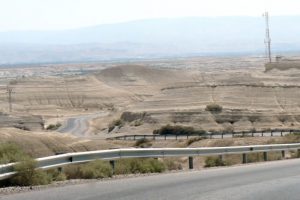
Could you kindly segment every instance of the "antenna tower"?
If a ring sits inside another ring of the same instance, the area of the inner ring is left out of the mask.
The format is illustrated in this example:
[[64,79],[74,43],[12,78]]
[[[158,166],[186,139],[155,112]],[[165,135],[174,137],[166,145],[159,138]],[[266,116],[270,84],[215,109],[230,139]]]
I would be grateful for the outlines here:
[[7,87],[8,100],[9,106],[9,111],[11,114],[12,110],[12,93],[14,93],[13,90],[14,89],[8,86]]
[[271,40],[270,36],[269,21],[269,14],[270,13],[266,12],[262,15],[265,17],[266,29],[266,35],[264,43],[265,41],[265,47],[266,51],[265,54],[266,52],[266,57],[269,63],[273,62],[272,61],[271,52]]

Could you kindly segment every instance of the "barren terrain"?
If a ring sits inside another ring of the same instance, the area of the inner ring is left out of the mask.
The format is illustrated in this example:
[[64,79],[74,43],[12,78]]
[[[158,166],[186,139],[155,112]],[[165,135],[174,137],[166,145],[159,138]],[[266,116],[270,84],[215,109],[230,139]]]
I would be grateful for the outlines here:
[[[64,124],[68,118],[74,118],[82,116],[94,116],[88,118],[86,134],[81,135],[96,138],[105,138],[113,135],[128,134],[148,134],[166,124],[177,125],[186,125],[205,130],[238,130],[286,128],[300,129],[300,69],[290,68],[283,71],[276,68],[265,72],[264,58],[253,57],[223,58],[198,58],[152,61],[138,61],[130,63],[111,63],[88,65],[71,64],[45,66],[43,76],[29,72],[35,68],[27,68],[27,76],[16,77],[12,79],[2,79],[2,87],[0,91],[0,107],[3,113],[8,113],[8,106],[6,85],[13,89],[12,100],[13,111],[10,115],[41,116],[45,122],[45,126],[59,122]],[[212,103],[218,104],[223,107],[222,113],[212,113],[205,110],[206,106]],[[121,119],[123,126],[116,127],[108,134],[108,127],[114,120]],[[81,67],[87,67],[85,72],[75,76],[74,71],[84,71]],[[102,111],[108,114],[98,117],[94,114]],[[24,72],[23,68],[16,68],[13,72]],[[3,74],[9,73],[9,69],[2,69]],[[54,74],[55,70],[61,72],[60,76]]]

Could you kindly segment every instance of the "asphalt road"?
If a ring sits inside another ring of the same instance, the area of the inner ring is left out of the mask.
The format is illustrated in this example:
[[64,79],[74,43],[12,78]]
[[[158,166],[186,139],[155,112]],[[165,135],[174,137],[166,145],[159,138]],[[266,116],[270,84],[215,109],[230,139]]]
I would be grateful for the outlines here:
[[95,113],[97,114],[84,115],[72,118],[70,118],[56,131],[63,133],[70,133],[77,136],[82,137],[87,135],[89,130],[89,127],[88,122],[95,118],[100,117],[102,117],[108,114],[109,113]]
[[102,181],[86,184],[56,188],[51,188],[40,191],[36,191],[0,197],[1,200],[41,200],[39,199],[48,200],[136,200],[142,199],[153,200],[253,200],[300,200],[300,159],[295,160],[288,160],[224,168],[220,168],[198,171],[175,173],[143,177]]

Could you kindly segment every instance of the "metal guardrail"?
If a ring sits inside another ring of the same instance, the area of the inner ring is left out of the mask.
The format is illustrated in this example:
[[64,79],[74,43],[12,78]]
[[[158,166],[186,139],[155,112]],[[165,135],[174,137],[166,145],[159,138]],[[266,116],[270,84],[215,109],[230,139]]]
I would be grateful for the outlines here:
[[164,135],[148,134],[140,135],[142,134],[136,135],[126,135],[107,138],[109,140],[138,140],[142,139],[159,140],[178,140],[189,139],[195,137],[201,137],[209,139],[222,139],[226,138],[247,137],[282,137],[285,135],[293,133],[300,133],[300,130],[285,130],[273,129],[275,130],[265,131],[245,131],[229,133],[220,132],[218,133],[209,133],[197,135]]
[[[187,148],[159,148],[123,149],[105,150],[85,152],[71,153],[64,154],[36,159],[38,164],[38,168],[43,169],[47,169],[54,168],[66,165],[71,164],[83,163],[99,159],[104,160],[113,160],[125,158],[162,158],[166,157],[201,156],[222,155],[231,154],[242,154],[259,152],[282,151],[300,149],[300,143],[296,143],[294,144],[285,144],[263,145],[242,146],[220,147]],[[14,172],[14,167],[15,163],[11,163],[4,165],[0,165],[0,180],[3,180],[13,176],[17,172]]]

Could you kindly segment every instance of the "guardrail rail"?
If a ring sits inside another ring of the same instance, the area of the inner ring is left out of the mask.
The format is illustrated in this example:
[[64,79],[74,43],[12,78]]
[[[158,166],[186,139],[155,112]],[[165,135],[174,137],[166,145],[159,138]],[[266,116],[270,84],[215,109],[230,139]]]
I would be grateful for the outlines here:
[[194,135],[174,135],[168,134],[168,135],[146,134],[125,135],[107,138],[109,140],[134,140],[134,141],[142,139],[157,140],[180,140],[189,139],[195,137],[204,137],[208,139],[222,139],[226,138],[247,137],[282,137],[288,134],[296,133],[300,133],[300,130],[289,130],[273,129],[275,130],[263,131],[249,131],[231,132],[233,133],[226,132],[228,133],[222,132],[209,132],[204,134]]
[[[241,146],[219,147],[212,147],[190,148],[144,148],[134,149],[136,148],[121,149],[105,150],[85,152],[69,153],[58,155],[41,158],[36,159],[38,164],[38,168],[42,169],[46,169],[55,168],[70,164],[86,163],[87,162],[99,159],[102,160],[108,160],[113,161],[118,159],[127,158],[153,158],[176,157],[189,157],[189,164],[190,168],[193,168],[193,156],[208,156],[215,155],[238,154],[243,154],[243,163],[247,163],[247,153],[253,153],[264,152],[264,157],[267,161],[267,152],[274,151],[281,151],[283,156],[284,156],[285,151],[292,150],[296,150],[300,149],[300,143],[295,143],[293,144],[283,144],[261,145]],[[4,165],[0,165],[0,180],[3,180],[13,176],[16,172],[14,170],[14,165],[17,163],[11,163]]]

